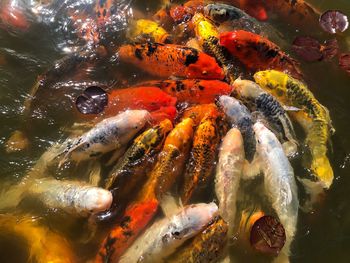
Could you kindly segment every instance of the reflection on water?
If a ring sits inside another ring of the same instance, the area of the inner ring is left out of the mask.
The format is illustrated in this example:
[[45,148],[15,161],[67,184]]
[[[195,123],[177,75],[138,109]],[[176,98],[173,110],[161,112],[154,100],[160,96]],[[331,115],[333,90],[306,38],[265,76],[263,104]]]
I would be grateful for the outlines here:
[[[143,78],[143,74],[120,66],[115,56],[93,68],[91,63],[84,64],[75,72],[70,71],[60,75],[50,89],[41,91],[33,104],[33,110],[28,118],[23,118],[23,103],[29,95],[31,88],[37,77],[53,65],[53,62],[80,49],[94,39],[84,37],[87,33],[82,30],[86,25],[94,12],[95,0],[72,1],[74,0],[40,1],[29,0],[15,1],[6,0],[1,2],[1,7],[14,8],[18,6],[21,13],[12,13],[16,18],[11,20],[1,15],[0,32],[0,140],[1,147],[13,131],[23,129],[27,130],[31,143],[29,149],[23,152],[7,154],[4,147],[0,148],[0,160],[1,184],[5,187],[11,182],[18,182],[28,169],[33,166],[38,157],[55,141],[64,139],[67,135],[62,128],[70,125],[78,119],[73,104],[76,98],[85,87],[100,84],[106,85],[132,83]],[[311,89],[322,104],[329,109],[336,132],[332,140],[333,152],[331,158],[336,179],[332,187],[327,193],[322,204],[310,213],[300,212],[297,235],[293,244],[292,262],[328,262],[335,259],[339,262],[347,262],[350,257],[349,247],[350,243],[350,206],[348,200],[348,190],[350,186],[349,168],[350,152],[350,109],[349,105],[350,91],[350,78],[338,68],[337,60],[330,62],[302,63],[302,68]],[[74,242],[74,250],[82,262],[95,253],[96,246],[94,242],[87,244],[81,241],[86,239],[87,227],[85,221],[42,207],[32,200],[27,200],[19,207],[25,211],[37,215],[41,220]],[[0,234],[0,262],[23,262],[27,254],[22,240]],[[121,42],[127,19],[136,9],[131,10],[122,5],[119,7],[127,14],[121,17],[119,12],[113,11],[118,15],[104,32],[102,41],[110,41],[117,45]],[[327,1],[312,0],[313,4],[321,10],[339,9],[350,16],[350,5],[347,0]],[[300,32],[278,20],[275,24],[283,34],[283,39],[290,44]],[[349,51],[350,35],[349,31],[337,37],[342,49]],[[134,1],[138,10],[153,10],[155,4],[147,1]],[[298,161],[293,164],[296,174],[305,173]],[[84,166],[70,169],[75,173],[84,174]],[[10,241],[13,246],[4,245]],[[126,4],[130,1],[122,1]]]

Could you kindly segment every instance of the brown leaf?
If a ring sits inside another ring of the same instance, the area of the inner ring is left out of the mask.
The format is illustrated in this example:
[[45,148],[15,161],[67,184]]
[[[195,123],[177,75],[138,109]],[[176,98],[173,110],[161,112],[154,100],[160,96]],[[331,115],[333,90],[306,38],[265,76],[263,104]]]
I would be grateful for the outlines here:
[[322,46],[321,50],[323,55],[323,59],[325,60],[329,60],[336,56],[338,54],[339,50],[339,48],[338,43],[336,39],[333,39],[325,41],[325,44]]
[[350,53],[342,53],[341,55],[340,53],[339,60],[339,66],[349,74],[350,74]]
[[320,43],[315,39],[307,36],[305,37],[297,37],[293,42],[292,46],[292,50],[299,56],[306,61],[310,62],[322,60],[323,56],[322,52],[321,51],[321,47]]

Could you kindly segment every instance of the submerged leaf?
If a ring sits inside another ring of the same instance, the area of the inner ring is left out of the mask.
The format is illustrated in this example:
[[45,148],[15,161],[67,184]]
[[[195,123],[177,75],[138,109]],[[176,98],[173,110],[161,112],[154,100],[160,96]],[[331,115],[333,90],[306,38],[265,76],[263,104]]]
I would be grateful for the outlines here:
[[321,46],[319,42],[315,39],[307,36],[308,37],[297,37],[293,42],[292,49],[295,53],[306,61],[310,62],[322,60],[323,56],[321,50]]
[[285,231],[283,226],[275,217],[271,216],[263,216],[255,222],[251,229],[250,242],[253,248],[262,253],[276,255],[280,252],[284,245],[286,240],[286,236]]
[[344,53],[339,56],[339,66],[349,74],[350,74],[350,53]]
[[327,40],[322,48],[323,59],[328,60],[332,59],[334,57],[338,54],[339,50],[339,48],[338,43],[336,39],[331,39],[333,40]]
[[311,37],[305,36],[307,37],[298,37],[293,41],[292,50],[299,56],[306,61],[309,62],[325,60],[329,60],[338,54],[339,48],[337,40],[335,39],[325,41],[324,45],[321,45],[318,40]]
[[98,114],[102,112],[107,105],[108,103],[108,96],[106,92],[101,88],[97,86],[93,86],[86,88],[82,95],[78,96],[76,100],[76,106],[79,112],[83,114]]
[[347,29],[349,24],[347,16],[341,12],[336,10],[328,10],[321,15],[319,21],[322,28],[327,32],[334,34],[338,32],[343,32]]

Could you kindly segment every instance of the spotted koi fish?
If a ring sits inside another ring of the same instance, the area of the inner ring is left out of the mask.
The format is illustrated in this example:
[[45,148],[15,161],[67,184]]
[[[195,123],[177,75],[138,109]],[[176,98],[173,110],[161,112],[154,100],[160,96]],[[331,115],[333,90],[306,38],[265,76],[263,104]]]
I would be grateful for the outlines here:
[[168,80],[156,81],[148,82],[147,85],[157,87],[164,91],[171,96],[176,98],[179,103],[184,102],[192,104],[204,104],[213,103],[218,96],[223,95],[227,95],[231,93],[232,87],[225,82],[217,80],[211,80],[189,79],[183,80]]
[[221,115],[216,108],[216,112],[212,111],[204,116],[196,130],[194,137],[193,146],[192,146],[190,159],[187,166],[184,180],[183,191],[182,189],[181,199],[184,204],[187,204],[198,186],[198,185],[202,185],[207,181],[211,174],[215,158],[216,150],[218,145],[220,141],[220,133],[219,129]]
[[153,21],[144,19],[140,19],[131,22],[127,33],[127,38],[132,41],[139,42],[144,42],[148,41],[160,43],[170,43],[172,42],[171,37],[164,28],[163,28],[157,23]]
[[117,262],[126,249],[132,244],[141,231],[142,231],[155,215],[159,206],[160,198],[169,190],[176,179],[181,173],[189,152],[193,134],[194,124],[192,119],[186,118],[178,124],[175,127],[168,135],[165,141],[157,162],[155,166],[152,170],[142,190],[138,195],[135,201],[126,208],[122,221],[112,230],[104,241],[94,262]]
[[158,125],[147,130],[137,137],[134,142],[115,166],[106,181],[105,188],[111,190],[116,188],[115,197],[118,201],[123,198],[135,188],[138,183],[144,176],[146,172],[144,163],[147,163],[148,158],[154,153],[161,148],[167,135],[173,127],[173,126],[170,120],[166,119]]
[[328,110],[318,101],[307,87],[306,85],[286,74],[275,70],[257,72],[254,76],[255,81],[265,90],[273,95],[282,103],[288,106],[292,106],[301,110],[291,113],[291,115],[299,122],[306,132],[306,144],[310,150],[311,160],[309,167],[315,177],[314,179],[310,178],[311,184],[319,185],[326,189],[327,189],[331,186],[334,176],[333,171],[327,156],[327,145],[330,138],[332,126]]
[[225,221],[218,215],[209,225],[188,244],[175,253],[167,262],[175,263],[184,263],[191,262],[189,263],[208,262],[217,262],[221,255],[225,247],[227,240],[227,235],[228,227]]
[[245,65],[247,69],[254,71],[272,69],[289,72],[294,77],[298,79],[302,79],[302,73],[298,65],[298,62],[293,59],[283,52],[278,46],[262,36],[243,30],[236,30],[238,31],[227,32],[220,34],[220,44],[229,50],[230,53],[241,61]]
[[165,262],[166,257],[173,252],[187,240],[199,233],[213,218],[217,213],[217,207],[215,203],[210,203],[208,204],[202,203],[190,205],[185,207],[175,214],[169,217],[166,217],[156,222],[142,234],[121,258],[120,263],[152,262]]
[[69,160],[72,160],[78,162],[98,157],[105,153],[115,150],[119,150],[135,136],[137,132],[143,128],[146,123],[150,118],[150,116],[148,112],[144,110],[128,110],[121,113],[116,116],[105,119],[100,122],[93,128],[89,131],[71,141],[70,138],[62,144],[66,146],[62,153],[63,157],[59,165],[60,166]]
[[206,54],[195,49],[179,45],[154,43],[145,43],[147,44],[125,45],[120,48],[118,53],[121,61],[132,64],[137,67],[152,75],[162,77],[167,77],[174,76],[188,78],[215,79],[223,79],[224,75],[223,71],[217,63],[214,58]]
[[206,18],[202,13],[198,13],[193,16],[192,21],[193,26],[194,24],[194,29],[196,37],[201,45],[204,51],[211,55],[215,57],[219,64],[222,66],[229,83],[232,84],[235,79],[239,76],[239,69],[240,69],[237,65],[236,61],[229,55],[227,50],[223,47],[219,45],[219,33],[217,29],[211,21]]

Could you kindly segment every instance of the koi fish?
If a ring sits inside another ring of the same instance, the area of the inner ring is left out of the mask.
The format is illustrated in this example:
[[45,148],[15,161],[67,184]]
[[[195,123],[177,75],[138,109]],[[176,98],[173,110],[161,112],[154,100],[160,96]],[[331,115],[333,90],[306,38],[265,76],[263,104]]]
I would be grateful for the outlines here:
[[229,235],[233,234],[234,223],[236,216],[236,206],[237,194],[242,173],[245,159],[243,138],[240,132],[237,128],[231,128],[223,139],[220,147],[215,179],[215,192],[219,202],[219,213],[228,225],[228,233]]
[[181,197],[182,203],[187,204],[192,196],[198,185],[203,185],[207,181],[211,174],[214,163],[217,145],[219,144],[220,140],[220,133],[219,129],[220,115],[217,108],[215,113],[207,114],[201,121],[195,132],[194,137],[193,144],[189,161],[187,166],[186,171],[184,178],[184,182]]
[[61,209],[67,212],[80,215],[86,215],[108,210],[112,203],[112,193],[102,188],[94,187],[90,185],[74,181],[58,180],[47,178],[34,180],[34,183],[29,188],[26,194],[37,197],[46,207]]
[[225,113],[229,121],[233,125],[237,125],[243,137],[245,156],[250,163],[253,159],[254,155],[256,151],[256,144],[254,132],[253,127],[253,122],[252,117],[248,109],[238,100],[232,97],[226,96],[224,95],[219,98],[219,104]]
[[227,95],[231,93],[232,87],[225,82],[217,80],[211,80],[189,79],[183,80],[172,80],[152,81],[141,85],[148,85],[160,88],[162,90],[171,96],[176,98],[179,103],[184,102],[192,104],[204,104],[213,103],[218,96],[223,95]]
[[281,38],[281,33],[279,32],[273,27],[266,23],[262,23],[258,21],[253,17],[249,15],[242,10],[234,6],[221,3],[212,3],[214,4],[209,4],[204,7],[204,15],[208,18],[215,22],[221,24],[218,28],[219,32],[224,32],[236,30],[243,30],[251,32],[257,34],[265,36],[269,39],[280,45],[285,44],[285,40]]
[[291,156],[295,155],[297,152],[298,144],[296,140],[296,137],[292,123],[286,112],[283,108],[281,104],[270,94],[264,91],[259,85],[252,81],[246,80],[237,79],[234,83],[234,92],[238,94],[238,97],[248,105],[252,111],[256,111],[262,114],[267,121],[269,126],[276,135],[280,140],[284,141],[283,146],[287,154]]
[[163,77],[167,77],[174,76],[188,78],[215,79],[223,79],[224,75],[223,71],[217,63],[214,58],[206,54],[195,49],[179,45],[155,43],[145,43],[147,44],[129,45],[125,45],[120,48],[118,53],[121,61],[132,64],[152,75]]
[[154,223],[151,227],[147,229],[143,235],[138,238],[135,242],[126,252],[121,258],[119,262],[130,263],[142,261],[147,262],[163,261],[169,255],[178,247],[190,238],[194,236],[202,230],[213,218],[217,212],[217,206],[213,203],[206,204],[201,203],[184,207],[180,212],[168,218],[167,217]]
[[66,239],[59,235],[53,232],[47,227],[43,225],[36,219],[28,215],[22,216],[18,216],[6,214],[0,214],[0,228],[2,233],[8,233],[12,235],[18,236],[23,238],[27,244],[29,253],[29,257],[28,261],[34,261],[40,263],[45,263],[49,262],[58,263],[74,263],[76,260],[72,249]]
[[256,135],[257,145],[257,150],[261,163],[261,169],[264,174],[264,181],[265,191],[286,232],[287,244],[283,249],[288,253],[289,247],[296,232],[296,227],[298,215],[299,202],[298,199],[296,182],[295,181],[293,169],[284,153],[280,143],[274,134],[261,123],[257,122],[253,127]]
[[[289,1],[281,0],[264,0],[265,6],[268,12],[277,13],[279,18],[284,20],[293,25],[299,27],[300,30],[313,29],[319,26],[319,18],[321,14],[319,10],[318,10],[307,2],[303,0],[287,0]],[[311,31],[305,31],[309,33]]]
[[176,97],[171,96],[164,92],[158,88],[153,86],[146,86],[142,87],[134,87],[119,89],[115,89],[111,91],[108,95],[108,103],[104,111],[105,116],[113,116],[122,111],[129,109],[136,110],[141,109],[149,111],[151,114],[153,121],[159,122],[165,119],[175,120],[174,119],[176,115],[176,110],[175,106],[177,101]]
[[153,42],[164,43],[170,43],[172,42],[171,37],[164,28],[163,29],[160,25],[153,21],[145,19],[138,19],[138,20],[130,22],[130,26],[127,33],[127,38],[132,41],[139,42],[149,41]]
[[25,14],[24,9],[19,6],[18,5],[17,1],[10,1],[9,3],[5,4],[3,4],[0,8],[0,28],[8,29],[13,30],[11,29],[19,30],[24,32],[28,30],[30,26],[29,20],[28,19]]
[[139,193],[135,201],[126,208],[123,218],[120,223],[112,230],[104,241],[94,262],[103,262],[107,261],[116,262],[125,251],[134,241],[141,231],[142,231],[155,215],[159,206],[159,201],[163,196],[171,187],[181,173],[188,155],[193,135],[194,124],[192,119],[186,118],[181,121],[168,135],[166,139],[162,150],[155,166],[150,173],[148,178],[143,188]]
[[235,78],[239,77],[239,72],[240,68],[238,67],[236,62],[233,58],[228,56],[227,50],[218,44],[219,40],[219,33],[217,29],[212,22],[205,18],[203,14],[198,13],[193,16],[192,21],[193,26],[194,24],[194,29],[196,37],[201,45],[204,51],[213,56],[218,62],[222,67],[225,73],[226,78],[227,78],[229,83],[232,84]]
[[17,185],[10,189],[2,195],[4,196],[0,205],[0,209],[8,209],[12,207],[16,207],[22,199],[28,196],[32,196],[43,203],[45,207],[53,209],[60,209],[68,213],[82,216],[86,216],[90,214],[95,214],[109,209],[112,203],[112,193],[102,188],[95,187],[91,185],[82,183],[77,181],[58,180],[51,178],[43,178],[41,179],[36,179],[29,181],[22,182],[22,185]]
[[328,109],[321,104],[314,96],[307,86],[301,82],[282,72],[271,70],[258,72],[254,76],[255,81],[265,90],[277,98],[282,103],[289,106],[295,107],[301,110],[294,112],[289,112],[300,124],[306,132],[306,138],[305,142],[310,151],[311,159],[311,163],[309,164],[312,174],[316,177],[313,179],[304,179],[314,185],[318,185],[327,190],[331,185],[334,177],[333,171],[327,156],[327,144],[331,134],[332,127]]
[[138,167],[143,161],[143,160],[148,158],[151,153],[156,151],[162,146],[167,134],[169,133],[173,126],[170,120],[166,119],[158,125],[147,130],[137,137],[134,142],[125,153],[115,166],[106,181],[105,188],[110,190],[118,187],[118,196],[122,197],[131,191],[138,181],[138,173],[136,173]]
[[96,126],[86,133],[75,139],[71,142],[62,144],[69,144],[63,152],[64,156],[60,162],[60,166],[69,159],[77,162],[97,157],[103,154],[111,151],[120,149],[134,137],[137,132],[143,128],[146,123],[150,118],[149,112],[144,110],[128,110],[121,113],[116,116],[105,119],[98,123]]
[[169,13],[170,16],[177,24],[190,21],[193,16],[197,13],[198,13],[202,12],[203,8],[204,2],[203,0],[193,0],[191,1],[186,1],[184,4],[180,5],[176,5],[170,8]]
[[180,250],[173,254],[175,255],[166,261],[168,262],[175,263],[185,263],[190,262],[194,263],[211,262],[216,262],[220,257],[225,247],[227,240],[227,235],[228,227],[225,221],[218,215],[203,231],[196,236],[194,238],[191,242],[184,247],[181,247]]
[[227,32],[220,34],[220,45],[224,46],[230,53],[241,61],[249,70],[256,71],[269,69],[273,69],[288,72],[297,79],[302,79],[302,73],[298,65],[298,62],[293,59],[286,54],[275,44],[262,36],[243,30],[236,30],[238,31]]
[[189,118],[193,119],[194,122],[197,127],[203,119],[207,116],[219,116],[219,112],[218,109],[214,103],[209,103],[211,104],[201,104],[190,107],[185,110],[183,114],[183,118]]

